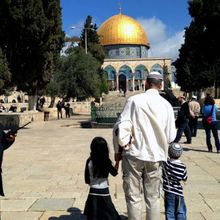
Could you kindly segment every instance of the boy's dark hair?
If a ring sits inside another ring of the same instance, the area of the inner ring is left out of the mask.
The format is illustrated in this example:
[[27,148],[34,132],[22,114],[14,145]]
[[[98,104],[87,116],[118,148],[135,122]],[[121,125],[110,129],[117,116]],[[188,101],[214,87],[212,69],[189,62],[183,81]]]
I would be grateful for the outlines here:
[[108,145],[105,139],[101,137],[95,137],[92,141],[90,146],[91,152],[90,154],[93,165],[93,169],[94,177],[99,177],[97,178],[104,177],[108,177],[109,170],[110,164],[111,166],[111,161],[109,157],[109,152]]

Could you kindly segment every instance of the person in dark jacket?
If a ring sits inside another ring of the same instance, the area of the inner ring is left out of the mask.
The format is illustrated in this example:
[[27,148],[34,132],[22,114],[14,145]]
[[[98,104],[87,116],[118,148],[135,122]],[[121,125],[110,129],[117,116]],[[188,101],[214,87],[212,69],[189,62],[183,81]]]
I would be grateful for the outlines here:
[[57,108],[57,119],[61,118],[62,120],[62,113],[63,103],[59,100],[56,106]]
[[184,131],[185,137],[186,135],[187,141],[183,143],[187,144],[191,144],[191,132],[189,127],[189,123],[190,113],[189,106],[188,102],[185,101],[185,96],[181,96],[179,97],[178,98],[179,103],[180,101],[181,106],[179,111],[178,112],[176,122],[176,126],[178,130],[177,131],[176,137],[174,141],[176,143],[178,143],[180,140],[182,136],[182,135]]
[[16,134],[6,134],[1,126],[0,127],[0,196],[5,196],[4,194],[2,178],[2,166],[4,150],[5,150],[10,147],[13,143],[15,139]]

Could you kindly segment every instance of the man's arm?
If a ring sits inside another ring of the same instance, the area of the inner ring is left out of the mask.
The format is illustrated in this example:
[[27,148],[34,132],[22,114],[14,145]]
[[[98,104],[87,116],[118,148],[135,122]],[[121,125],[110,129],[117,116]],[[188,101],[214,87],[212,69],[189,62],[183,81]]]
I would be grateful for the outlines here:
[[3,132],[2,143],[4,151],[5,150],[9,148],[14,142],[15,141],[16,133],[15,134],[9,133],[11,134],[5,134],[7,133]]

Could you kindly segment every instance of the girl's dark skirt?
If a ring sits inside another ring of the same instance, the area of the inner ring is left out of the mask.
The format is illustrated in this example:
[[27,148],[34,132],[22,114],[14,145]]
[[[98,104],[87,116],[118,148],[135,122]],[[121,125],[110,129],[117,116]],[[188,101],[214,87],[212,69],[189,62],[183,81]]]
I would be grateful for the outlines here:
[[86,202],[84,211],[84,215],[86,215],[88,220],[121,220],[121,219],[113,204],[109,193],[109,189],[108,188],[100,189],[90,188],[90,191]]

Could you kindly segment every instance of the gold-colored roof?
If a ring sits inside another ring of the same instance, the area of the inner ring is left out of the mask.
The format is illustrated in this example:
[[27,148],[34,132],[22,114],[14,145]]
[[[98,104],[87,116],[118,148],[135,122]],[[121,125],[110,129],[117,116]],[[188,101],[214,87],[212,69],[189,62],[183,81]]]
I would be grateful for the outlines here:
[[122,14],[118,14],[113,16],[108,19],[102,24],[98,30],[98,33],[100,37],[100,41],[101,45],[108,45],[127,44],[144,45],[148,47],[149,49],[150,45],[148,39],[144,30],[142,26],[134,19],[128,16]]

